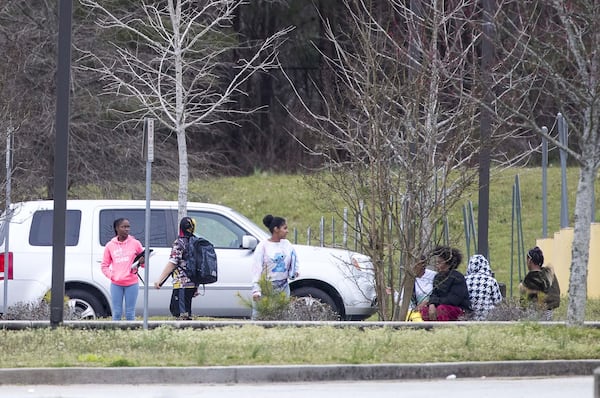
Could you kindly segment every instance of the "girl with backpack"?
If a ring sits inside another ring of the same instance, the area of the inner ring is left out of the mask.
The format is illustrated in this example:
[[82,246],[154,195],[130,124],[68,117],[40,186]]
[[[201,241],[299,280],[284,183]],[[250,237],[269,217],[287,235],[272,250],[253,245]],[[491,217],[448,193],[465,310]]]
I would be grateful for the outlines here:
[[194,235],[195,227],[195,220],[189,217],[183,217],[180,222],[178,237],[173,244],[169,260],[160,276],[158,281],[154,283],[155,289],[160,289],[167,278],[171,275],[173,279],[173,287],[169,309],[172,315],[179,320],[192,320],[192,301],[193,297],[197,296],[197,287],[194,283],[188,276],[186,272],[186,254],[189,247],[190,238]]

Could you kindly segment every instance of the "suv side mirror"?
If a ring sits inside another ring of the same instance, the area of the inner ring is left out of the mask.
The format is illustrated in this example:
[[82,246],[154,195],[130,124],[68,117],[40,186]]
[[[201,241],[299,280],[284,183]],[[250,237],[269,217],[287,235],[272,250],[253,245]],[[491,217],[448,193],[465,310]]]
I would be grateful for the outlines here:
[[258,244],[258,240],[253,236],[249,235],[244,235],[242,238],[242,248],[247,249],[254,250]]

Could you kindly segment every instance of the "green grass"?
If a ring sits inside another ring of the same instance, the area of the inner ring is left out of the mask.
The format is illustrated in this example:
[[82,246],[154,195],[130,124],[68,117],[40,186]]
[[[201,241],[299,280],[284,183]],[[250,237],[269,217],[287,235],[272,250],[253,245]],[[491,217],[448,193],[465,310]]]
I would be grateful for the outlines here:
[[175,329],[165,326],[149,330],[78,330],[69,328],[20,330],[16,331],[0,330],[0,338],[3,342],[3,354],[0,358],[0,368],[29,367],[210,366],[304,364],[351,364],[523,360],[600,359],[600,328],[568,328],[564,326],[545,326],[535,323],[521,323],[514,325],[474,325],[467,326],[451,325],[430,330],[420,329],[367,328],[348,327],[338,328],[330,326],[301,328],[293,327],[279,327],[265,328],[250,324],[240,327],[229,327],[205,329]]

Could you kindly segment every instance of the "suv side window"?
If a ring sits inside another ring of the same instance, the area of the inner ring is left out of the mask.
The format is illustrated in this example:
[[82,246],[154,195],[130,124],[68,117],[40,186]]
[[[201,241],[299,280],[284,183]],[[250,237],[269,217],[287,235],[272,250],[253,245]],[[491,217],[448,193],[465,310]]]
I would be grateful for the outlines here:
[[188,211],[188,216],[192,217],[196,223],[196,229],[195,234],[203,237],[207,239],[217,248],[231,248],[240,249],[242,242],[242,236],[248,233],[228,218],[216,213],[192,211]]
[[[145,209],[108,209],[100,211],[100,244],[103,246],[111,239],[115,236],[113,225],[114,221],[119,218],[127,218],[131,224],[130,234],[140,241],[144,246],[145,242]],[[174,219],[174,213],[172,210],[160,209],[151,209],[150,224],[151,228],[149,240],[150,247],[171,247],[176,238],[177,230]]]
[[[53,210],[39,210],[34,213],[29,234],[29,244],[32,246],[52,246],[53,232]],[[78,243],[80,231],[81,217],[81,211],[77,210],[66,210],[65,239],[66,246],[76,246]]]

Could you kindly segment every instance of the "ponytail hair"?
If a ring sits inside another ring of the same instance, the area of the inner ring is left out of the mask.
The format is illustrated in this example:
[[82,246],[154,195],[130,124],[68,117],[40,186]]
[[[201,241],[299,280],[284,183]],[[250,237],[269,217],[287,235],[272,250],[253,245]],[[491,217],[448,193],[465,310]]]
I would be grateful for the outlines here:
[[263,223],[268,229],[272,234],[273,232],[275,227],[280,227],[286,224],[286,220],[284,218],[280,217],[273,216],[269,214],[270,215],[266,215],[263,219]]

